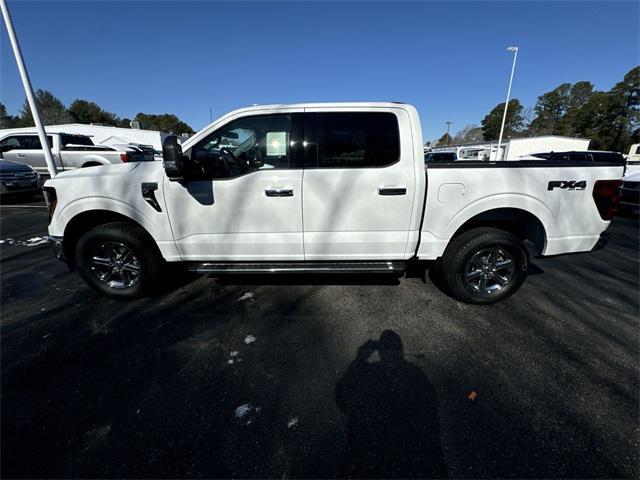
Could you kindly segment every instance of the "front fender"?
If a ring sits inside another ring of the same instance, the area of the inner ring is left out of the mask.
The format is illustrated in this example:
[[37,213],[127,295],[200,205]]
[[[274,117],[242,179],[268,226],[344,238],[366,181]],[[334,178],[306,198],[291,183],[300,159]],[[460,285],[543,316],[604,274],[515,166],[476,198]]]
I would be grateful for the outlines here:
[[154,224],[147,214],[127,203],[116,199],[101,197],[85,197],[73,201],[63,206],[61,210],[56,211],[49,230],[51,235],[56,236],[62,236],[67,225],[75,216],[88,211],[102,210],[117,213],[127,217],[139,224],[149,232],[154,239],[158,240],[161,233]]
[[147,213],[128,203],[119,200],[101,197],[85,197],[71,202],[63,207],[60,211],[56,211],[49,228],[49,234],[53,237],[64,237],[65,231],[70,221],[78,215],[94,211],[107,211],[119,214],[130,219],[141,226],[154,240],[165,260],[171,262],[183,260],[176,247],[166,214],[153,211]]

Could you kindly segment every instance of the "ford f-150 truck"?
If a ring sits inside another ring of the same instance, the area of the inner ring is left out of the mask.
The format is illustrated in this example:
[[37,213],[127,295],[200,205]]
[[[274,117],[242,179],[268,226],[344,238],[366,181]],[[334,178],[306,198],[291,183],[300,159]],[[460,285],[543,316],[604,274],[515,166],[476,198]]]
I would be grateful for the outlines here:
[[477,304],[497,302],[513,294],[524,282],[529,262],[525,240],[542,256],[589,251],[598,245],[615,211],[623,166],[590,162],[551,162],[544,159],[503,162],[461,161],[424,165],[422,128],[416,108],[402,103],[330,103],[260,106],[241,109],[225,115],[180,145],[175,136],[166,138],[162,162],[111,165],[104,168],[67,171],[44,184],[51,217],[49,232],[60,254],[99,293],[122,297],[140,296],[161,282],[165,263],[183,262],[193,271],[214,274],[270,272],[358,272],[385,273],[402,272],[410,261],[438,260],[444,281],[454,298]]
[[[154,161],[153,154],[145,153],[134,147],[120,146],[116,148],[104,145],[95,145],[89,136],[81,135],[59,133],[48,133],[47,137],[56,167],[62,171],[71,169],[125,162]],[[21,132],[15,133],[0,134],[0,158],[29,165],[39,172],[49,174],[43,150],[36,132]]]

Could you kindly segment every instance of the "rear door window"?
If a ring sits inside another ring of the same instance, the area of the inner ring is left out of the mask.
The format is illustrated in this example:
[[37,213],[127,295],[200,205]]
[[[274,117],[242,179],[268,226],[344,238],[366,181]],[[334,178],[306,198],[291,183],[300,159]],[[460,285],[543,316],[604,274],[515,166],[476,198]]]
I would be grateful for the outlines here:
[[573,161],[577,161],[584,162],[588,161],[586,153],[582,152],[574,152],[569,154],[569,160]]
[[313,125],[305,133],[305,139],[316,148],[307,149],[305,168],[376,168],[383,167],[396,163],[400,156],[400,143],[397,117],[391,112],[332,112],[326,113],[307,114],[311,117],[307,125]]

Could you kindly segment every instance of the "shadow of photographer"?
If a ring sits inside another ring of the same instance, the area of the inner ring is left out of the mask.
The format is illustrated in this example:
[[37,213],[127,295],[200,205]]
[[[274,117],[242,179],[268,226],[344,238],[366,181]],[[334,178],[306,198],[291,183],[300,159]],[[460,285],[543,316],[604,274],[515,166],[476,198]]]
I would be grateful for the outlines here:
[[[369,340],[359,347],[356,357],[336,386],[335,392],[336,402],[341,411],[347,415],[347,423],[350,453],[346,476],[364,478],[447,478],[447,470],[440,443],[438,416],[438,403],[435,391],[422,369],[404,359],[402,340],[399,335],[390,330],[385,330],[378,341]],[[380,361],[371,361],[373,353],[378,352]]]

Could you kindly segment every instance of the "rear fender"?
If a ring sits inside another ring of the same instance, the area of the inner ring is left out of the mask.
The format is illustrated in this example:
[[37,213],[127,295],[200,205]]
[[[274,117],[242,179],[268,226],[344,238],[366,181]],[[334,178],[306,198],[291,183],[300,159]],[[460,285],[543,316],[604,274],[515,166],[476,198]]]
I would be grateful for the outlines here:
[[[544,228],[547,236],[553,236],[553,213],[547,205],[538,199],[531,196],[519,194],[499,194],[485,197],[468,205],[454,215],[446,226],[442,236],[442,238],[451,238],[462,225],[474,217],[488,211],[504,208],[509,208],[522,210],[531,214],[538,218]],[[442,235],[439,231],[437,237]]]

